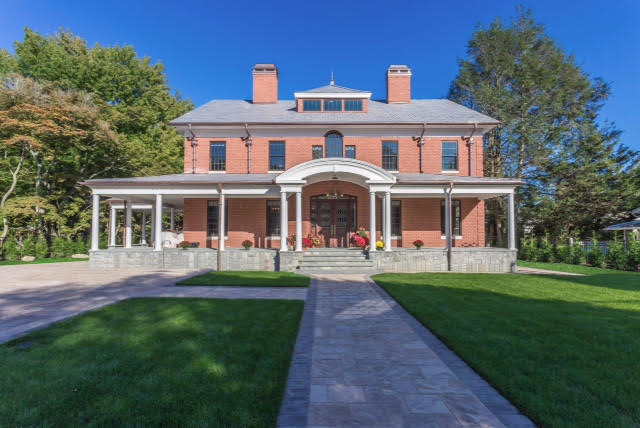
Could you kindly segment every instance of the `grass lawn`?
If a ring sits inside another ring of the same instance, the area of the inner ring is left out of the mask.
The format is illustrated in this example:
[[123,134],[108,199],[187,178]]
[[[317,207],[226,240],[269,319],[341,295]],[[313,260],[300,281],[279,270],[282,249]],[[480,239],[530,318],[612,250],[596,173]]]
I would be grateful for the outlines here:
[[518,260],[517,264],[520,266],[548,270],[589,275],[595,274],[626,273],[635,273],[628,271],[622,271],[593,267],[589,266],[558,263],[532,262]]
[[177,285],[202,286],[238,286],[261,287],[308,287],[310,282],[310,277],[288,272],[243,271],[228,271],[216,272],[214,271],[187,279],[178,283]]
[[59,323],[0,346],[0,422],[4,426],[198,426],[253,427],[275,426],[304,303],[296,301],[251,300],[176,299],[129,299],[127,300]]
[[32,262],[25,262],[20,260],[14,261],[16,260],[4,260],[0,261],[0,266],[5,265],[11,265],[34,264],[56,263],[61,262],[85,262],[89,260],[87,259],[61,258],[44,258],[42,259],[37,259]]
[[544,426],[640,426],[640,275],[615,271],[593,271],[587,276],[571,277],[499,274],[385,274],[373,276],[374,280],[419,320],[436,334],[470,365],[537,423]]

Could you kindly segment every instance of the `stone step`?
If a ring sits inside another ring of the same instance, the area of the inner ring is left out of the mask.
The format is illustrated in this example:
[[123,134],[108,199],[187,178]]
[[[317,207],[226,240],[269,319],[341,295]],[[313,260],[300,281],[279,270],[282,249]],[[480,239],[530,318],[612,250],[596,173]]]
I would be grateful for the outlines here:
[[334,266],[325,266],[323,267],[300,267],[295,271],[298,273],[310,275],[316,273],[320,274],[323,273],[356,274],[373,274],[378,272],[373,268],[343,267],[337,268]]
[[304,255],[302,260],[317,261],[343,261],[348,260],[350,261],[367,260],[366,256],[362,255],[347,255],[343,256],[321,255]]
[[298,265],[305,266],[365,266],[372,266],[373,262],[369,260],[359,260],[347,261],[343,260],[323,261],[311,261],[302,259]]
[[365,255],[361,250],[326,250],[314,249],[312,250],[307,250],[304,252],[304,256],[311,255],[321,255],[342,256],[350,256]]

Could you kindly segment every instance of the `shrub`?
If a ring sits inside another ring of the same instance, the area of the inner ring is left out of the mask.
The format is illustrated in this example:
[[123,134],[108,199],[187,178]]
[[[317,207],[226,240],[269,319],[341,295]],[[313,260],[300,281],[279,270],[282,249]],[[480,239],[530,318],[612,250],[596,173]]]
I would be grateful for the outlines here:
[[609,252],[605,259],[606,264],[608,268],[613,269],[623,270],[626,266],[627,262],[627,258],[622,244],[616,241],[612,241],[609,246]]
[[10,237],[5,240],[4,247],[4,258],[7,260],[20,260],[21,254],[15,239]]
[[22,256],[36,256],[35,241],[30,237],[25,239],[24,239],[22,243]]
[[64,253],[63,257],[69,257],[75,253],[75,244],[72,240],[68,239],[63,241],[63,249]]
[[244,250],[249,250],[253,245],[253,243],[249,240],[245,240],[242,242],[242,246],[246,249]]
[[584,260],[584,252],[581,245],[577,243],[574,243],[568,247],[569,249],[569,254],[568,263],[573,264],[581,264]]
[[60,237],[56,237],[53,241],[51,247],[51,257],[56,258],[61,258],[65,257],[65,241],[64,239]]
[[37,259],[40,259],[48,257],[49,249],[48,245],[45,239],[41,236],[39,236],[36,242],[35,247],[35,255]]
[[626,270],[637,271],[640,266],[640,241],[636,238],[630,238],[629,243],[627,257],[627,263]]
[[539,261],[544,262],[554,262],[554,255],[553,246],[549,240],[548,236],[546,235],[540,240],[540,246],[538,256]]
[[599,267],[603,267],[605,257],[599,245],[598,246],[598,242],[595,238],[591,240],[592,245],[586,255],[586,261],[590,266]]
[[538,252],[537,243],[535,238],[530,237],[522,239],[521,248],[519,252],[519,259],[527,261],[534,261],[534,262],[538,260]]
[[86,254],[87,252],[87,248],[82,238],[77,238],[73,243],[73,248],[74,254]]
[[556,260],[557,261],[563,263],[571,263],[571,248],[569,245],[565,244],[560,244],[556,246],[555,256]]

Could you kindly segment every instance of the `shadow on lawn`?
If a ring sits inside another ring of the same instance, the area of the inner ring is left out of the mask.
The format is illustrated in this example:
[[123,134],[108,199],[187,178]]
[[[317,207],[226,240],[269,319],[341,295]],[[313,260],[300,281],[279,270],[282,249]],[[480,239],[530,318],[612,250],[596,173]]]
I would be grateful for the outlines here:
[[[640,409],[636,403],[640,393],[640,365],[636,357],[640,352],[640,310],[626,310],[602,306],[602,302],[570,302],[561,300],[524,298],[487,290],[463,288],[437,283],[430,284],[426,276],[423,285],[400,285],[400,279],[381,279],[377,282],[406,309],[535,421],[546,426],[567,425],[568,420],[575,426],[626,426],[640,423]],[[589,277],[559,277],[555,279],[600,287],[610,287],[622,290],[638,290],[618,275],[612,275],[610,286],[599,284],[603,279],[600,274]],[[640,303],[626,300],[621,303]]]
[[640,292],[640,274],[632,272],[618,272],[614,273],[606,273],[588,274],[584,276],[580,276],[548,275],[555,279],[586,285],[621,290],[632,291],[636,291]]
[[153,425],[184,425],[186,421],[193,425],[236,426],[263,426],[275,424],[302,309],[303,302],[147,298],[127,300],[53,325],[0,346],[0,419],[11,425]]

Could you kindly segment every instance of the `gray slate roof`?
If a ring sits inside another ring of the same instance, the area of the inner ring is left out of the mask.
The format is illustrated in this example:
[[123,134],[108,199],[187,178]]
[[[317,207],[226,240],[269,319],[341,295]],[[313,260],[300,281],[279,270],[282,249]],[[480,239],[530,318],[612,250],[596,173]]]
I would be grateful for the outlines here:
[[433,124],[499,124],[497,120],[453,102],[445,99],[431,99],[429,100],[414,100],[406,104],[389,104],[385,102],[370,100],[368,112],[308,113],[302,114],[297,112],[295,101],[291,100],[286,101],[282,100],[274,104],[255,104],[245,100],[214,100],[172,121],[170,125],[205,124],[217,125],[232,124],[391,124],[421,124],[425,122]]
[[[91,179],[81,183],[90,187],[111,186],[128,186],[163,185],[203,185],[226,184],[275,184],[275,179],[279,174],[275,173],[265,174],[233,174],[199,173],[197,174],[176,174],[159,176]],[[524,183],[520,180],[504,178],[458,176],[432,174],[401,174],[394,174],[397,178],[397,184],[445,184],[451,182],[455,184],[468,184],[519,185]]]
[[330,84],[325,86],[320,87],[304,91],[298,91],[296,92],[309,93],[361,93],[365,94],[369,91],[364,91]]

